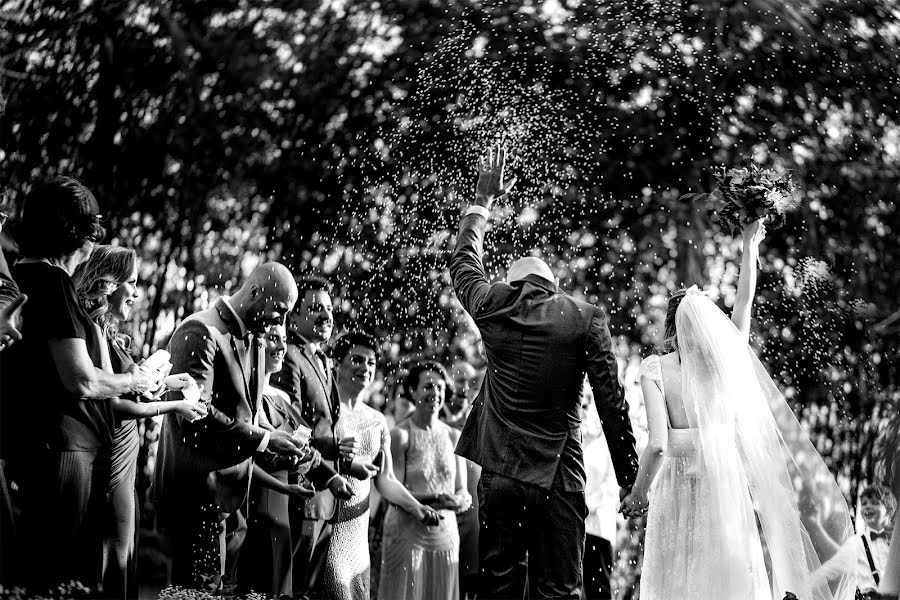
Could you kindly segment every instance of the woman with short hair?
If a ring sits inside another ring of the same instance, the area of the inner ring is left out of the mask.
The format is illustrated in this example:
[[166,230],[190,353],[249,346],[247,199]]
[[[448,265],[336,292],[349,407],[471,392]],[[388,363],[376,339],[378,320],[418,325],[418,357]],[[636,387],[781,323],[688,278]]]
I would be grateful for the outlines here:
[[161,372],[114,374],[102,369],[103,344],[94,334],[94,324],[78,299],[71,277],[76,267],[90,256],[95,243],[105,235],[95,197],[81,184],[72,178],[57,178],[35,185],[26,198],[15,236],[22,257],[12,269],[12,276],[29,300],[22,308],[22,340],[2,353],[2,452],[20,492],[21,512],[18,530],[22,543],[20,576],[27,585],[50,585],[73,579],[90,582],[94,576],[94,554],[85,552],[93,538],[87,519],[92,476],[98,451],[111,443],[114,421],[112,399],[122,394],[157,390],[162,378]]

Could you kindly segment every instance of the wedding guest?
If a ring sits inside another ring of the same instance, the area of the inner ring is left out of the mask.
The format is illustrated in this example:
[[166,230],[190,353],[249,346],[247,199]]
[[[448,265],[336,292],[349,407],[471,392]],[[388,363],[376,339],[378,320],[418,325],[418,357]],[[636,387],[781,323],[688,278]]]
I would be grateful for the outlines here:
[[[307,499],[318,490],[327,490],[330,486],[339,491],[347,486],[346,480],[321,460],[321,455],[313,448],[311,460],[299,465],[279,457],[267,456],[255,464],[249,505],[250,509],[247,538],[243,548],[239,574],[239,587],[248,591],[252,590],[274,596],[292,595],[292,560],[293,548],[289,517],[289,500],[294,498]],[[311,433],[311,429],[285,392],[271,385],[270,376],[282,368],[286,347],[285,328],[280,325],[270,327],[266,337],[266,377],[259,425],[271,430],[280,430],[294,434],[300,427]],[[289,474],[300,474],[308,480],[298,484]]]
[[[283,368],[272,376],[272,385],[286,392],[294,408],[313,429],[311,445],[319,451],[329,466],[333,468],[340,457],[359,450],[353,439],[337,440],[334,429],[339,417],[339,404],[331,359],[324,353],[323,348],[331,336],[333,328],[333,309],[328,282],[316,276],[297,279],[298,303],[288,317],[288,345]],[[334,515],[336,498],[350,496],[342,478],[333,480],[329,490],[318,493],[311,499],[292,498],[290,511],[293,542],[293,590],[301,594],[321,587],[322,566],[330,538],[331,526],[328,520]]]
[[[18,310],[27,299],[27,296],[21,295],[17,285],[11,275],[4,253],[0,249],[0,352],[21,338],[15,319]],[[0,234],[8,218],[8,214],[0,209]],[[2,470],[0,470],[0,476],[2,476]]]
[[92,555],[83,550],[91,546],[92,528],[87,525],[88,503],[98,450],[110,444],[114,422],[112,398],[131,392],[142,393],[159,388],[161,372],[114,374],[102,369],[103,345],[94,332],[94,324],[79,301],[71,277],[76,267],[90,256],[94,244],[104,236],[97,203],[91,192],[73,178],[57,178],[35,185],[26,198],[16,236],[23,258],[12,268],[13,277],[29,300],[22,308],[22,340],[2,354],[2,451],[21,494],[22,578],[31,585],[43,585],[71,579],[92,581]]
[[896,500],[889,489],[881,485],[873,484],[864,488],[860,495],[860,513],[862,517],[863,526],[841,546],[839,550],[813,574],[811,579],[812,585],[819,585],[824,581],[832,582],[849,573],[855,575],[859,591],[865,598],[877,594],[879,585],[886,573],[885,568],[888,563],[889,544],[892,533],[892,522],[896,508]]
[[[474,597],[478,589],[478,541],[480,528],[477,489],[482,467],[467,459],[463,459],[466,467],[466,482],[472,501],[469,508],[456,514],[460,540],[459,563],[460,598]],[[459,359],[453,362],[450,373],[453,384],[453,394],[441,411],[441,418],[454,428],[461,430],[464,425],[479,390],[483,376],[467,360]]]
[[451,364],[450,377],[452,381],[451,394],[441,409],[440,419],[455,429],[461,430],[471,410],[472,402],[477,394],[480,383],[478,373],[468,360],[458,359]]
[[[158,515],[173,550],[173,584],[220,591],[225,570],[226,521],[247,499],[254,457],[267,451],[283,456],[312,457],[287,432],[267,430],[253,423],[255,410],[261,403],[264,381],[263,349],[258,339],[270,325],[281,324],[296,302],[296,286],[290,272],[280,263],[266,263],[256,268],[233,296],[220,298],[214,305],[187,318],[175,331],[169,345],[175,373],[188,373],[201,385],[209,409],[208,416],[195,422],[173,414],[166,415],[161,431],[153,494],[159,510]],[[169,398],[174,401],[182,397],[181,393],[169,391]]]
[[[123,394],[111,400],[117,422],[111,444],[100,452],[98,459],[102,467],[101,485],[105,487],[105,509],[102,514],[104,535],[101,574],[105,590],[121,597],[137,597],[135,571],[137,506],[136,489],[137,460],[140,442],[136,419],[174,412],[185,418],[192,419],[205,417],[208,409],[198,401],[199,391],[190,376],[183,374],[166,378],[165,385],[173,390],[194,387],[197,396],[192,400],[141,402],[142,397],[134,393]],[[88,260],[77,267],[72,278],[82,305],[97,325],[96,333],[108,350],[102,353],[105,371],[124,374],[140,372],[130,353],[131,339],[120,331],[120,325],[129,319],[134,303],[139,297],[137,290],[137,256],[133,249],[99,244],[95,247]]]
[[616,538],[617,524],[616,514],[619,503],[618,488],[608,447],[597,413],[590,408],[593,401],[593,393],[588,385],[583,385],[581,413],[586,474],[585,495],[588,513],[585,523],[586,537],[583,563],[585,600],[608,600],[612,598],[610,584],[613,562],[613,544]]
[[[2,249],[0,249],[0,352],[22,338],[16,323],[19,308],[27,300],[26,296],[20,294],[17,286],[11,275]],[[5,460],[0,456],[0,584],[8,582],[10,567],[7,563],[7,558],[15,553],[16,539],[13,507],[7,480]],[[0,211],[0,234],[8,217],[7,213]]]
[[460,433],[437,418],[443,406],[449,378],[444,368],[438,363],[429,361],[412,367],[404,382],[404,388],[408,390],[415,408],[411,417],[391,431],[391,451],[395,474],[416,500],[440,512],[442,519],[437,527],[430,527],[403,509],[390,505],[384,524],[383,552],[378,597],[400,600],[457,600],[459,596],[459,536],[455,514],[467,510],[471,504],[471,497],[466,486],[466,470],[464,460],[453,453]]
[[[390,437],[384,415],[364,403],[363,399],[374,378],[379,349],[374,339],[365,333],[348,333],[335,343],[333,358],[337,364],[336,375],[341,414],[335,431],[339,437],[352,437],[360,442],[359,454],[342,460],[341,471],[353,473],[355,478],[350,480],[351,499],[339,501],[331,538],[325,561],[324,582],[325,591],[330,600],[368,600],[370,596],[370,563],[368,541],[369,513],[368,498],[372,483],[386,500],[399,506],[424,523],[434,525],[439,522],[438,512],[418,502],[394,476]],[[369,477],[359,478],[364,472]]]

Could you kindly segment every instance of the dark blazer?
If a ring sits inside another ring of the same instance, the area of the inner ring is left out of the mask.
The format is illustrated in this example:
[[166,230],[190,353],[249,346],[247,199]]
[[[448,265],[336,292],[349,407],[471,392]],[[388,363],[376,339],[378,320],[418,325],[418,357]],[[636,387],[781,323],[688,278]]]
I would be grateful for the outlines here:
[[457,445],[456,453],[490,470],[549,490],[559,472],[559,484],[567,491],[584,490],[585,478],[580,420],[580,391],[586,373],[593,389],[596,406],[602,421],[619,486],[631,486],[637,472],[637,454],[626,402],[611,344],[606,315],[602,309],[562,293],[556,285],[536,275],[508,284],[504,282],[488,283],[483,263],[483,243],[487,220],[474,213],[462,219],[450,270],[456,295],[481,332],[488,363],[485,379]]
[[306,422],[313,428],[312,445],[323,452],[324,457],[331,460],[336,459],[334,439],[334,418],[338,412],[339,403],[336,384],[330,358],[325,357],[326,366],[324,371],[304,339],[294,335],[289,342],[281,371],[272,375],[270,380],[271,384],[287,393],[293,405],[297,406]]
[[[247,496],[252,468],[252,458],[266,431],[252,423],[262,396],[263,377],[252,377],[254,360],[260,375],[263,371],[263,353],[250,347],[252,342],[241,338],[240,326],[232,313],[221,298],[214,306],[190,316],[174,331],[169,344],[174,373],[189,373],[202,388],[202,398],[210,398],[208,416],[192,423],[172,413],[166,415],[160,435],[154,485],[154,495],[163,514],[168,507],[176,509],[185,500],[195,502],[198,488],[208,492],[226,512],[239,506]],[[168,400],[181,399],[180,392],[168,392]]]
[[[306,341],[298,336],[291,336],[281,371],[272,375],[270,383],[286,392],[292,404],[313,429],[311,445],[321,452],[324,459],[318,467],[310,471],[307,476],[317,489],[323,490],[324,486],[337,472],[335,462],[337,458],[334,426],[339,410],[339,403],[336,384],[330,358],[326,357],[324,372]],[[300,508],[304,518],[314,520],[331,518],[336,508],[335,498],[328,490],[317,493],[313,499],[293,502]]]

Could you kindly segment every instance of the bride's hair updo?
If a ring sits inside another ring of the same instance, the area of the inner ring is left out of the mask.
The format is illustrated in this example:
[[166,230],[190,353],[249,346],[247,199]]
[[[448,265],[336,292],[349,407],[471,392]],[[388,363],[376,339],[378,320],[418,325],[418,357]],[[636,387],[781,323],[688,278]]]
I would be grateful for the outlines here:
[[676,314],[681,302],[687,293],[687,289],[680,289],[673,294],[668,301],[664,327],[664,338],[662,346],[662,352],[667,353],[677,351],[678,347],[676,325]]

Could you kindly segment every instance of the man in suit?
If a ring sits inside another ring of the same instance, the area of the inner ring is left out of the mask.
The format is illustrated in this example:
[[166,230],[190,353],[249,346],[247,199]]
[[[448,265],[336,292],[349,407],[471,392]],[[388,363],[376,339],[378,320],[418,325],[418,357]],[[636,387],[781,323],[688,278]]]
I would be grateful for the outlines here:
[[[315,276],[298,279],[298,303],[288,317],[288,347],[281,372],[272,375],[271,384],[286,391],[292,403],[313,430],[311,445],[321,453],[327,468],[335,468],[340,457],[352,460],[359,445],[351,438],[336,440],[333,430],[339,415],[339,404],[331,359],[322,351],[333,330],[333,309],[328,282]],[[318,493],[310,500],[291,499],[291,527],[294,544],[293,585],[295,593],[308,593],[319,588],[323,562],[330,539],[330,525],[326,522],[332,515],[335,498],[349,498],[349,487]]]
[[[231,297],[220,298],[212,307],[188,317],[173,334],[169,346],[174,373],[189,373],[200,386],[203,399],[209,402],[207,417],[192,422],[171,413],[164,420],[160,436],[154,492],[162,525],[173,550],[173,584],[189,587],[220,588],[225,565],[225,520],[247,499],[254,454],[266,452],[303,459],[311,458],[287,432],[268,430],[258,425],[257,416],[264,378],[262,336],[269,325],[282,322],[296,302],[297,290],[290,272],[280,263],[265,263],[253,271],[242,287]],[[169,400],[181,399],[180,392],[169,392]]]
[[456,453],[482,466],[479,488],[481,530],[479,544],[482,598],[523,598],[524,582],[519,566],[527,559],[530,598],[580,598],[582,593],[582,563],[585,539],[585,474],[580,423],[580,387],[587,373],[609,446],[619,486],[628,489],[633,483],[639,461],[604,310],[561,293],[548,266],[537,258],[523,258],[512,264],[505,282],[488,282],[482,258],[484,236],[493,201],[510,190],[514,182],[504,182],[505,151],[496,147],[480,164],[475,203],[463,216],[450,268],[456,295],[478,327],[483,339],[488,366],[481,390],[461,434]]

